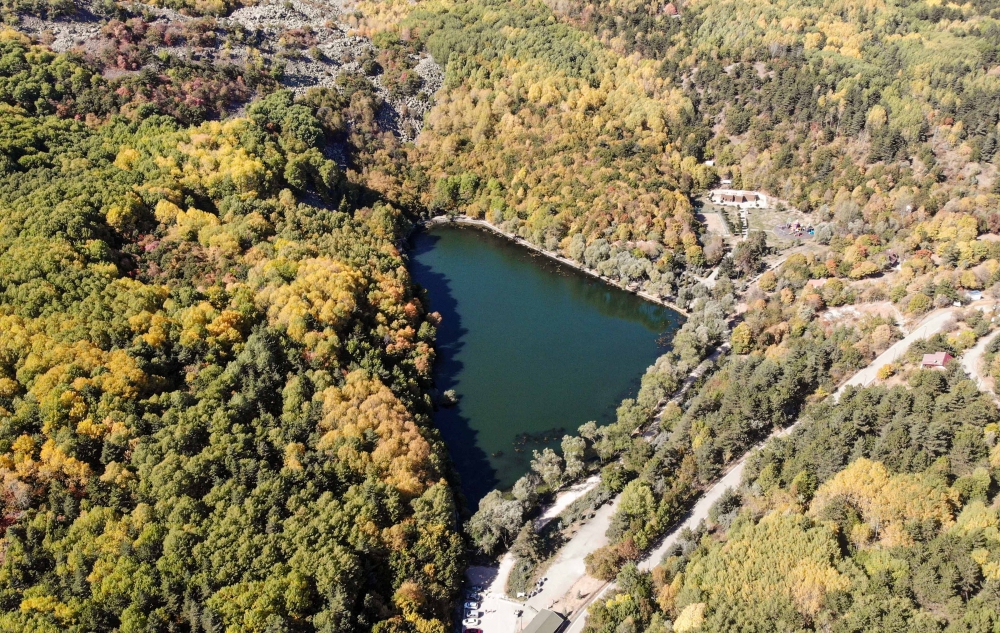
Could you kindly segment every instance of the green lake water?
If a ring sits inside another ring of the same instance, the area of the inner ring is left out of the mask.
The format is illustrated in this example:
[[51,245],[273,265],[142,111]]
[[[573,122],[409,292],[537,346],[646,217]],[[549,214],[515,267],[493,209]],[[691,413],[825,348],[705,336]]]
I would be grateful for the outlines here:
[[683,318],[675,311],[647,301],[560,264],[484,230],[450,225],[415,234],[411,246],[411,271],[415,281],[427,289],[430,307],[444,317],[438,331],[435,382],[439,390],[455,389],[461,399],[458,406],[440,409],[434,416],[462,481],[462,488],[472,508],[492,487],[508,488],[530,468],[532,450],[558,446],[560,438],[591,419],[601,424],[613,422],[616,408],[623,398],[636,395],[643,371],[663,353]]

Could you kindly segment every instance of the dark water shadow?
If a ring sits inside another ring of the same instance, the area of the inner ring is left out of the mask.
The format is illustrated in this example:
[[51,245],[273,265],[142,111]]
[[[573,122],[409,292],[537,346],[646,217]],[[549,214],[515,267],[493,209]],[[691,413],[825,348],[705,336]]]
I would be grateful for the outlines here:
[[[457,379],[464,366],[458,358],[464,344],[463,339],[467,331],[462,325],[457,302],[447,276],[436,272],[420,262],[419,255],[432,251],[441,237],[420,230],[411,237],[409,266],[412,279],[427,292],[424,297],[428,310],[440,313],[443,319],[438,327],[436,342],[436,357],[433,373],[435,388],[442,393],[457,386]],[[491,464],[488,456],[477,444],[478,432],[471,427],[470,419],[463,415],[461,401],[455,406],[438,409],[434,415],[434,421],[447,447],[464,496],[471,502],[469,510],[474,511],[480,499],[499,484],[497,473]],[[473,477],[463,478],[461,473],[475,473]]]

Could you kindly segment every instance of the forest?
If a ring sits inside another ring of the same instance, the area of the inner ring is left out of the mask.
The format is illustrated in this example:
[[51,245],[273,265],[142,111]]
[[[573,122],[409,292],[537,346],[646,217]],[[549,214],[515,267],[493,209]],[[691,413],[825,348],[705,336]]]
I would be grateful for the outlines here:
[[627,564],[618,576],[619,592],[590,612],[588,631],[785,630],[880,631],[993,631],[997,621],[997,516],[995,510],[997,451],[992,445],[998,422],[997,406],[955,367],[946,374],[931,370],[918,371],[905,386],[849,390],[840,402],[822,401],[806,407],[804,424],[787,438],[775,439],[751,456],[740,487],[720,499],[699,531],[688,531],[650,574]]
[[[463,568],[464,548],[445,450],[430,422],[429,386],[435,321],[415,295],[397,242],[410,223],[401,212],[354,182],[320,151],[327,142],[347,140],[347,119],[361,122],[353,136],[359,142],[374,101],[362,78],[342,91],[317,91],[297,99],[282,90],[254,102],[243,116],[194,124],[156,104],[90,110],[86,121],[59,113],[59,106],[88,109],[87,92],[101,81],[83,61],[52,54],[8,32],[4,37],[3,156],[0,196],[0,466],[4,488],[0,628],[11,631],[356,631],[445,631]],[[31,95],[38,84],[54,92]]]

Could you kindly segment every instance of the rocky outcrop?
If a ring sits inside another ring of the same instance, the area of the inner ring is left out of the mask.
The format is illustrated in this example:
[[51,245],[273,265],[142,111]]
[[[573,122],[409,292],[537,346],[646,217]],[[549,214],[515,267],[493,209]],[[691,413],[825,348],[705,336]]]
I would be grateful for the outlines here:
[[[348,33],[347,27],[339,21],[344,9],[336,0],[263,0],[257,4],[237,9],[228,16],[215,20],[215,28],[223,33],[210,47],[164,46],[159,49],[178,57],[202,62],[245,65],[257,54],[272,66],[284,67],[279,81],[289,89],[300,92],[312,87],[334,87],[340,74],[346,72],[365,72],[364,61],[374,56],[374,47],[369,39]],[[424,115],[432,107],[434,95],[443,84],[443,71],[427,53],[411,58],[415,66],[413,70],[420,78],[420,89],[413,95],[394,95],[383,83],[383,75],[373,72],[368,75],[384,103],[378,114],[379,126],[406,141],[414,140],[422,127]],[[77,14],[70,18],[47,20],[27,16],[22,19],[19,29],[35,36],[59,52],[74,50],[86,51],[97,46],[101,29],[108,20],[97,14],[91,4],[84,3]],[[183,24],[196,19],[171,10],[144,5],[131,5],[134,12],[153,22]],[[306,44],[291,46],[281,41],[296,33],[305,34]]]

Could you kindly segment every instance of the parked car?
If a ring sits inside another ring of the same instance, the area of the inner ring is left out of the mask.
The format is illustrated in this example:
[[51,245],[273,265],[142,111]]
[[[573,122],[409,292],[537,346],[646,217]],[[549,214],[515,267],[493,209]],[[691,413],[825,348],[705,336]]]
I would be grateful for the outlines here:
[[474,628],[466,628],[464,633],[483,633],[482,629]]
[[479,609],[481,605],[480,601],[474,600],[470,600],[465,602],[464,606],[468,609]]
[[462,623],[464,627],[477,627],[481,624],[481,620],[478,618],[465,618]]
[[483,612],[476,609],[467,609],[465,613],[465,618],[480,618],[484,615]]

